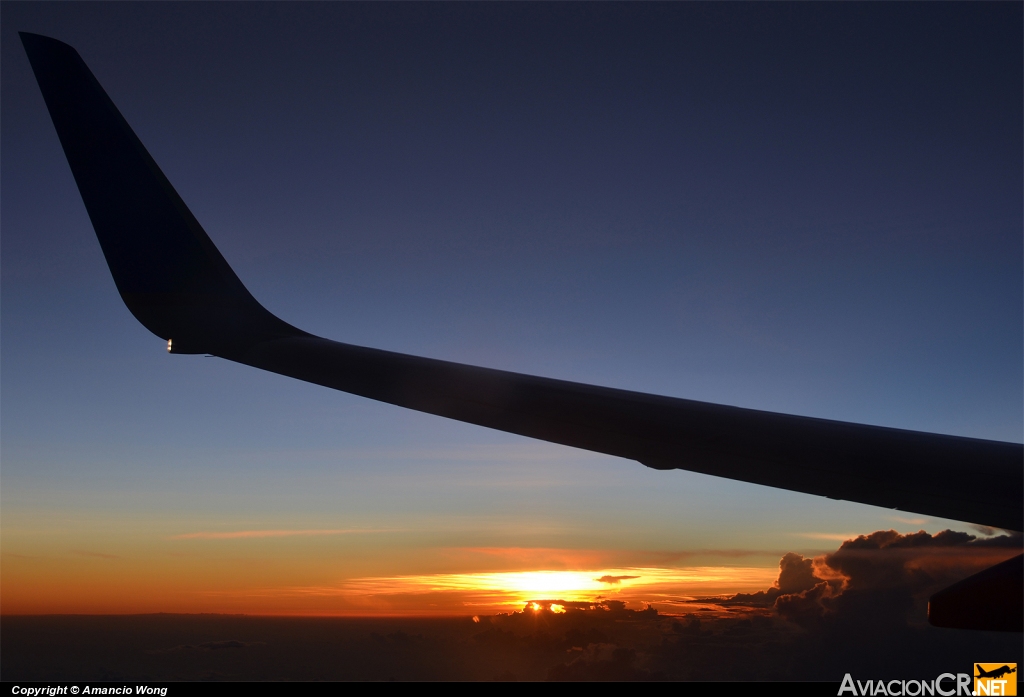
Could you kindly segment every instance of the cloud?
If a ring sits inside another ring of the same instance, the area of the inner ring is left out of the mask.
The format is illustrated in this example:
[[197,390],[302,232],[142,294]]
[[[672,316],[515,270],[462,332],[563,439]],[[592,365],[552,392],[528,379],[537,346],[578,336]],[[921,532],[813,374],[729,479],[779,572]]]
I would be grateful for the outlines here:
[[272,538],[298,536],[340,535],[365,533],[384,532],[386,530],[374,529],[318,529],[288,530],[278,529],[276,530],[252,530],[213,532],[198,532],[175,535],[167,538],[173,540],[198,539],[236,539],[259,538]]
[[928,625],[926,604],[930,594],[1021,552],[1022,537],[1019,532],[978,538],[968,533],[946,530],[933,535],[925,532],[902,534],[892,530],[883,530],[849,537],[833,552],[812,558],[789,552],[780,560],[778,580],[771,587],[755,593],[740,593],[724,598],[701,598],[702,603],[716,602],[719,610],[710,612],[694,603],[694,618],[674,628],[674,639],[667,641],[660,658],[671,674],[691,679],[762,679],[838,680],[844,673],[890,679],[914,675],[935,676],[956,666],[969,666],[975,654],[1006,655],[1008,661],[1022,659],[1019,635],[941,629]]
[[834,610],[826,602],[843,592],[833,584],[823,581],[810,588],[797,593],[781,595],[777,598],[774,607],[779,616],[803,627],[807,627],[815,624]]
[[881,531],[859,536],[854,539],[845,541],[839,550],[866,549],[888,549],[926,547],[954,547],[968,544],[975,541],[976,537],[967,533],[949,530],[945,530],[932,535],[922,530],[916,533],[901,534],[893,530]]
[[986,537],[990,537],[996,534],[1000,530],[994,527],[976,524],[972,524],[968,527],[970,527],[982,535]]
[[797,593],[814,587],[817,582],[814,573],[812,560],[806,559],[798,554],[789,552],[780,561],[780,574],[776,586],[782,594]]
[[[900,589],[876,583],[902,577],[891,572],[866,574],[857,566],[874,557],[876,565],[908,567],[937,556],[948,562],[1006,557],[1015,550],[977,546],[977,542],[940,546],[904,536],[868,535],[859,542],[879,549],[847,547],[811,560],[791,552],[780,559],[775,582],[763,582],[780,602],[767,606],[716,606],[712,611],[692,605],[684,616],[662,614],[653,609],[630,609],[620,600],[574,601],[561,595],[532,595],[530,608],[492,615],[462,610],[465,616],[424,617],[266,617],[215,615],[156,615],[128,617],[6,617],[4,628],[4,673],[45,662],[51,674],[86,670],[97,644],[102,647],[106,674],[87,673],[95,679],[132,678],[194,680],[214,678],[237,680],[556,680],[823,680],[837,683],[847,671],[859,679],[933,678],[943,672],[967,672],[978,657],[1023,663],[1019,635],[1008,633],[959,632],[934,628],[900,609]],[[58,636],[92,636],[96,640],[69,653]],[[140,657],[139,646],[174,646]],[[39,636],[51,637],[55,648],[42,651]]]
[[[650,669],[655,657],[650,649],[661,643],[665,618],[652,609],[630,610],[620,600],[588,603],[558,600],[537,602],[543,609],[535,611],[530,604],[522,611],[487,618],[488,627],[473,637],[473,645],[482,651],[477,662],[484,663],[496,656],[519,661],[516,665],[496,674],[506,680],[521,676],[527,679],[557,681],[603,680],[630,681],[662,678],[660,671]],[[559,604],[565,612],[551,612],[547,607]]]
[[973,540],[972,547],[983,548],[989,547],[993,548],[1020,549],[1024,543],[1024,535],[1020,532],[1012,531],[996,530],[1002,534],[996,536]]
[[780,571],[778,579],[772,588],[754,593],[739,593],[727,599],[703,598],[699,600],[715,602],[727,605],[773,606],[778,598],[785,594],[796,594],[813,588],[822,580],[815,576],[812,559],[808,559],[797,553],[789,552],[784,555],[779,563]]
[[605,575],[595,579],[595,580],[601,583],[615,585],[620,584],[622,580],[637,579],[641,576],[622,575],[618,576],[612,575]]
[[772,607],[779,617],[805,628],[828,622],[856,621],[860,617],[870,617],[877,623],[897,624],[926,617],[924,604],[932,593],[1016,553],[1022,547],[1022,535],[1017,533],[980,538],[965,532],[946,530],[933,534],[922,531],[904,534],[891,530],[879,530],[866,535],[850,536],[835,552],[812,559],[791,552],[782,557],[778,579],[772,588],[754,593],[741,593],[716,601],[723,606]]
[[554,666],[550,669],[547,677],[548,681],[633,681],[651,679],[650,673],[637,667],[637,653],[635,649],[604,643],[600,644],[590,644],[575,657],[568,662]]
[[[185,616],[131,619],[132,647],[140,645],[135,631],[150,622],[156,633],[142,645],[175,647],[156,654],[146,673],[200,679],[212,665],[225,677],[293,678],[306,655],[330,656],[317,664],[315,679],[422,679],[468,680],[509,679],[839,680],[846,671],[861,679],[933,678],[941,672],[956,672],[987,656],[1022,663],[1019,635],[943,630],[927,625],[924,605],[929,593],[1019,552],[1020,535],[977,536],[955,531],[904,534],[882,530],[850,537],[824,555],[809,557],[793,552],[778,555],[774,569],[598,567],[572,573],[459,574],[353,579],[335,586],[252,590],[291,598],[330,597],[336,612],[375,614],[431,607],[437,618],[389,617],[246,618]],[[732,595],[695,602],[686,592],[696,580],[721,577],[707,594],[729,591]],[[138,671],[138,653],[125,653],[122,672]],[[641,576],[615,585],[601,581],[604,577]],[[660,610],[642,608],[645,602],[655,603]]]

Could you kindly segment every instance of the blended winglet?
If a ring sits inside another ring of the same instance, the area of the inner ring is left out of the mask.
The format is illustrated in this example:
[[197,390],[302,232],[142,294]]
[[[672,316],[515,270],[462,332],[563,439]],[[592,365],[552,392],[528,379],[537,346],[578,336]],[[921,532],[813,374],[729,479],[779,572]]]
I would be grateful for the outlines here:
[[132,314],[151,332],[169,341],[169,350],[178,353],[203,353],[234,354],[267,339],[304,335],[263,308],[249,293],[196,220],[75,49],[55,39],[21,31],[20,36],[119,293]]

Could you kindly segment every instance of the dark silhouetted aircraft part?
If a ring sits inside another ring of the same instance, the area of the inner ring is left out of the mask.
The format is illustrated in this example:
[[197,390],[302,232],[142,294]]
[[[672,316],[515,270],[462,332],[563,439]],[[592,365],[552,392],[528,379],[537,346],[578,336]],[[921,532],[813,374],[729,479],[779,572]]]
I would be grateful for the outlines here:
[[389,403],[508,432],[639,461],[654,469],[684,469],[768,486],[1007,529],[1022,530],[1023,452],[1022,445],[817,419],[645,394],[482,368],[334,342],[300,331],[269,313],[246,290],[74,49],[54,39],[22,32],[22,40],[117,287],[127,307],[147,329],[166,340],[171,353],[207,353],[280,374]]
[[180,353],[221,352],[244,348],[268,339],[305,334],[268,313],[247,291],[74,49],[53,39],[22,32],[22,39],[60,140],[117,287],[127,307],[148,330],[165,339],[173,339],[173,350]]
[[928,609],[929,622],[935,626],[948,628],[1021,632],[1024,621],[1024,555],[1020,555],[977,573],[937,593],[930,598]]

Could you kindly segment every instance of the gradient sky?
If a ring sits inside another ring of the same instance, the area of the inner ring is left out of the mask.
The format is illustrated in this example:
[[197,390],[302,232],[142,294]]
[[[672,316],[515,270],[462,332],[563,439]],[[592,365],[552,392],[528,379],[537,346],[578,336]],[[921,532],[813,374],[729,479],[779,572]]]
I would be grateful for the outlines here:
[[503,369],[759,409],[1020,443],[1023,435],[1022,14],[1021,4],[197,4],[4,2],[0,8],[2,450],[2,612],[238,611],[339,613],[463,611],[426,595],[400,606],[370,597],[371,581],[467,573],[717,569],[717,591],[679,581],[679,593],[735,592],[766,587],[786,550],[812,555],[871,530],[971,529],[966,525],[638,464],[440,419],[202,356],[173,356],[131,316],[118,297],[16,32],[42,33],[74,45],[247,287],[268,309],[298,327],[335,340]]

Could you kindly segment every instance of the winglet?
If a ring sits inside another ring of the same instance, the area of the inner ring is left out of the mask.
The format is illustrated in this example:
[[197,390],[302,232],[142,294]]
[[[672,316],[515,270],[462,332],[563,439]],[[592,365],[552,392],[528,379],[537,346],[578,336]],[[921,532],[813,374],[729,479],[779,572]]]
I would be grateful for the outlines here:
[[77,52],[59,40],[20,31],[21,38],[73,174],[120,295],[130,311],[147,329],[168,341],[169,350],[176,353],[212,353],[228,357],[260,341],[304,334],[268,312],[251,296],[154,161]]

